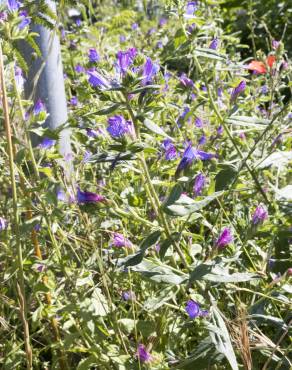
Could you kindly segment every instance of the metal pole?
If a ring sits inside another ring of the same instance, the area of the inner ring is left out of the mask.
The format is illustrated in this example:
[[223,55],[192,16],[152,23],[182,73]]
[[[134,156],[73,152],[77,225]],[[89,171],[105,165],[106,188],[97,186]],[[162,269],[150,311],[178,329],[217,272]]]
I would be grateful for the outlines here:
[[[36,42],[41,50],[42,58],[34,58],[35,54],[32,48],[24,41],[21,45],[21,51],[29,67],[28,76],[24,87],[26,98],[32,99],[35,103],[40,98],[45,105],[49,115],[44,125],[54,130],[67,121],[68,117],[67,110],[67,105],[64,84],[63,68],[62,64],[59,39],[56,30],[50,30],[41,25],[37,25],[33,24],[30,29],[40,35],[36,38]],[[70,130],[66,129],[61,132],[59,143],[59,148],[60,152],[66,159],[71,152],[70,137]],[[55,1],[47,0],[48,5],[56,12],[56,6]]]

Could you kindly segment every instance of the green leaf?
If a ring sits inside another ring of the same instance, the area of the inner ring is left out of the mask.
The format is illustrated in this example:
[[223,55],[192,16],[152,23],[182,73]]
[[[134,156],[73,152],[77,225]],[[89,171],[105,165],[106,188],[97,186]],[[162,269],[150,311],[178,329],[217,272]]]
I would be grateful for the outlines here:
[[238,273],[222,275],[223,274],[210,273],[206,273],[208,274],[203,275],[203,279],[209,281],[220,283],[231,283],[244,282],[256,279],[262,278],[258,275],[250,273]]
[[121,266],[121,265],[125,267],[138,265],[143,259],[146,250],[157,242],[161,234],[161,231],[157,230],[156,230],[144,239],[145,240],[141,243],[139,251],[119,261],[119,265]]
[[266,128],[266,127],[270,122],[270,121],[265,119],[261,119],[257,117],[240,116],[236,116],[232,115],[234,116],[230,116],[230,118],[226,119],[226,122],[234,125],[241,126],[252,127],[258,130],[262,130]]
[[227,56],[219,53],[212,49],[206,48],[196,48],[194,51],[195,55],[197,56],[204,57],[210,59],[222,61],[225,61],[227,58]]
[[187,278],[187,274],[179,275],[174,273],[172,269],[168,266],[161,263],[157,261],[152,261],[144,259],[141,263],[131,268],[133,271],[140,272],[144,276],[156,282],[161,283],[166,283],[176,285],[183,283]]
[[212,265],[207,263],[202,263],[193,270],[190,274],[189,281],[190,283],[197,280],[201,280],[204,276],[211,272],[212,268]]
[[171,238],[169,238],[165,240],[160,244],[159,255],[162,260],[163,260],[169,247],[173,244],[173,241],[178,241],[181,234],[178,232],[174,232],[173,234],[172,232]]
[[223,354],[227,359],[232,369],[233,370],[238,370],[238,366],[235,353],[233,349],[228,331],[224,321],[219,311],[216,306],[212,303],[213,304],[211,312],[211,318],[213,325],[208,324],[207,327],[209,331],[210,336],[218,352]]
[[148,119],[145,119],[143,123],[149,130],[159,135],[169,138],[169,137],[164,131],[164,130],[155,123],[152,121]]
[[234,166],[227,166],[227,167],[223,169],[216,175],[215,180],[215,189],[216,191],[220,191],[226,189],[230,183],[231,184],[233,182],[237,175],[238,171]]
[[181,196],[174,204],[167,207],[169,214],[176,216],[186,216],[200,210],[206,206],[215,199],[223,194],[223,191],[219,191],[221,192],[216,192],[213,194],[204,198],[203,200],[199,201],[195,201],[191,198],[188,197],[184,195]]
[[180,197],[183,191],[183,189],[181,185],[180,184],[176,184],[172,189],[169,195],[163,203],[162,206],[162,208],[165,213],[169,213],[167,207],[174,204]]

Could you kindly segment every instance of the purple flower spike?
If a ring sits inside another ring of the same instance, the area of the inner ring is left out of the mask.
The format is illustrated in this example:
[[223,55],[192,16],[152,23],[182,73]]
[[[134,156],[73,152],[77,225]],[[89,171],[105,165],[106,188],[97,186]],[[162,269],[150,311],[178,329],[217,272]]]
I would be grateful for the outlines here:
[[22,4],[20,4],[22,3],[16,0],[7,0],[7,5],[8,9],[10,12],[14,12],[18,11],[18,10]]
[[233,237],[230,229],[228,228],[224,228],[221,233],[219,237],[216,242],[216,246],[221,249],[222,248],[223,248],[229,244],[233,241]]
[[95,63],[99,61],[100,59],[100,57],[95,48],[90,48],[88,54],[89,61],[92,63]]
[[200,305],[196,302],[194,300],[190,299],[187,303],[186,307],[186,311],[191,319],[193,319],[199,316],[200,312]]
[[114,233],[113,242],[112,240],[112,245],[116,247],[125,247],[129,248],[132,247],[132,243],[126,238],[125,237],[123,234],[119,233]]
[[195,178],[193,190],[196,197],[202,193],[202,191],[206,184],[206,177],[201,173],[199,173]]
[[57,140],[55,140],[45,137],[38,146],[39,148],[44,149],[48,149],[55,145],[56,141]]
[[7,223],[6,219],[5,219],[2,217],[0,217],[0,232],[6,229],[7,227]]
[[126,51],[119,51],[117,54],[117,60],[118,68],[119,72],[123,74],[124,75],[127,71],[129,67],[133,62],[136,55],[137,55],[137,51],[136,48],[130,48]]
[[255,226],[256,225],[263,223],[268,217],[268,213],[265,207],[261,205],[258,205],[252,217],[252,222]]
[[144,85],[152,81],[152,78],[156,75],[160,68],[158,64],[157,63],[153,63],[153,61],[148,57],[144,65],[143,74],[143,80],[142,82]]
[[217,49],[219,45],[219,40],[218,38],[214,38],[210,44],[209,47],[209,49],[216,50],[217,50]]
[[35,116],[40,114],[42,112],[46,112],[46,109],[44,104],[41,99],[38,99],[34,106],[33,111],[33,113]]
[[193,88],[194,86],[194,82],[190,79],[189,79],[185,73],[183,73],[180,78],[180,83],[186,88]]
[[92,87],[96,87],[102,90],[110,88],[110,84],[109,81],[107,81],[105,77],[104,77],[96,71],[94,70],[88,70],[87,73],[89,77],[88,81]]
[[246,87],[246,83],[244,80],[240,82],[237,87],[234,88],[231,94],[231,99],[230,97],[231,102],[234,102],[240,93],[244,91]]
[[136,354],[141,363],[147,363],[151,362],[152,358],[151,354],[147,351],[146,347],[142,344],[139,344],[138,347],[137,352]]
[[121,138],[127,133],[130,131],[131,122],[130,121],[126,121],[124,117],[121,115],[115,115],[115,116],[108,118],[108,125],[107,130],[112,137],[115,138]]
[[101,195],[95,193],[84,191],[84,192],[79,189],[81,188],[78,188],[77,191],[77,201],[79,204],[86,203],[96,203],[105,201],[105,197]]

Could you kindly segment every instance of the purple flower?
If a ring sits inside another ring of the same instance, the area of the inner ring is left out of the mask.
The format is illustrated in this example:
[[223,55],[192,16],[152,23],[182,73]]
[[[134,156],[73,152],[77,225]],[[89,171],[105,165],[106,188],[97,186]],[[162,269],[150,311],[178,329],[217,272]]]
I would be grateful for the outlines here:
[[186,6],[184,17],[187,18],[193,18],[194,13],[197,9],[197,1],[189,1]]
[[23,73],[21,68],[17,66],[16,65],[14,69],[16,84],[18,88],[19,89],[21,90],[23,88],[24,82],[25,81],[23,77]]
[[97,131],[90,128],[86,128],[87,135],[90,137],[94,138],[98,136],[98,132]]
[[276,40],[272,40],[272,47],[275,51],[276,50],[279,48],[280,42]]
[[152,78],[156,75],[160,68],[158,64],[153,62],[150,57],[148,57],[144,65],[143,74],[143,80],[142,82],[144,85],[152,81]]
[[261,205],[258,205],[252,217],[252,223],[255,225],[262,223],[268,218],[268,213],[266,209],[266,208]]
[[99,61],[100,59],[100,57],[95,48],[90,48],[88,52],[88,56],[89,60],[91,63],[95,63]]
[[165,159],[168,160],[172,160],[177,158],[177,153],[176,149],[171,140],[172,139],[165,139],[162,144],[162,148],[164,149],[165,153]]
[[5,219],[2,217],[0,217],[0,231],[2,231],[6,229],[7,227],[7,223],[6,219]]
[[92,87],[96,87],[102,90],[102,89],[106,89],[110,88],[110,83],[100,74],[97,71],[93,70],[88,70],[87,73],[89,77],[88,81],[91,85]]
[[190,80],[184,72],[180,77],[180,82],[184,87],[188,88],[192,88],[194,87],[194,83],[191,79]]
[[146,347],[142,344],[139,344],[138,347],[137,352],[136,354],[138,358],[142,363],[146,363],[151,362],[152,358],[151,354],[147,351]]
[[124,43],[126,40],[126,36],[124,35],[120,35],[119,39],[120,41],[120,43]]
[[267,94],[269,90],[267,85],[263,85],[261,89],[261,93],[263,94]]
[[217,129],[217,136],[221,136],[223,134],[224,130],[223,126],[221,125],[219,125]]
[[0,12],[0,22],[3,22],[7,20],[7,12],[3,11],[4,12]]
[[33,113],[35,116],[40,114],[42,112],[46,112],[46,109],[44,104],[41,99],[38,99],[34,106],[33,111]]
[[132,247],[132,243],[126,238],[125,237],[123,234],[119,233],[114,233],[112,244],[115,247],[126,247],[128,248]]
[[221,87],[219,87],[217,91],[218,93],[218,97],[220,97],[220,99],[223,95],[223,88]]
[[134,30],[137,30],[139,26],[138,25],[137,23],[133,23],[131,27],[133,31]]
[[217,156],[214,154],[198,150],[192,146],[191,142],[185,150],[183,154],[182,160],[180,162],[176,171],[176,176],[184,169],[190,165],[193,161],[197,159],[204,160],[208,160],[213,158]]
[[129,301],[134,301],[136,298],[136,296],[134,292],[130,290],[128,291],[124,291],[122,294],[122,296],[123,300],[127,301],[131,300]]
[[201,194],[204,187],[205,187],[206,181],[206,177],[201,173],[199,173],[195,178],[193,189],[195,196],[197,196]]
[[78,104],[78,98],[76,96],[72,96],[72,98],[70,100],[70,104],[73,106],[77,106]]
[[186,311],[191,319],[193,319],[199,316],[200,312],[200,305],[196,302],[194,300],[190,299],[187,303],[186,307]]
[[91,192],[84,191],[84,192],[79,189],[81,188],[78,188],[77,191],[77,201],[79,204],[86,203],[94,203],[101,202],[105,201],[105,197],[101,195]]
[[16,0],[7,0],[7,6],[9,11],[12,12],[18,11],[18,10],[22,4],[20,4],[22,3]]
[[75,22],[76,26],[79,27],[81,26],[82,22],[80,18],[77,18]]
[[195,120],[195,126],[198,128],[202,128],[203,126],[203,120],[201,118],[197,117]]
[[38,146],[39,148],[44,149],[48,149],[55,145],[56,141],[56,140],[51,139],[47,137],[45,137]]
[[112,137],[115,138],[120,138],[130,131],[131,122],[130,121],[126,121],[124,117],[121,115],[115,115],[115,116],[108,118],[108,125],[107,130]]
[[231,94],[231,99],[230,97],[231,102],[234,102],[240,93],[244,91],[246,87],[246,83],[244,80],[240,82],[233,90]]
[[163,44],[162,41],[158,41],[156,45],[157,50],[158,49],[162,49],[163,48]]
[[92,154],[91,152],[87,150],[87,152],[86,150],[83,156],[82,162],[85,163],[87,163],[89,160]]
[[209,46],[209,49],[216,50],[217,50],[217,49],[219,45],[219,40],[218,38],[214,38],[211,42]]
[[219,248],[223,248],[229,244],[233,241],[233,237],[230,229],[228,228],[224,228],[221,233],[216,242],[216,246]]
[[22,19],[18,26],[19,29],[22,30],[26,27],[31,23],[31,19],[26,17],[22,17],[21,19]]
[[159,27],[163,27],[167,22],[167,19],[165,18],[161,18],[159,21]]
[[137,53],[137,52],[136,48],[130,48],[126,51],[119,51],[117,54],[117,61],[118,69],[120,73],[125,74],[127,71],[129,66],[132,64]]
[[198,142],[198,145],[202,145],[201,146],[205,144],[207,140],[206,137],[206,136],[204,133],[200,138]]
[[81,73],[85,71],[84,67],[79,64],[78,63],[75,67],[75,71],[78,73]]

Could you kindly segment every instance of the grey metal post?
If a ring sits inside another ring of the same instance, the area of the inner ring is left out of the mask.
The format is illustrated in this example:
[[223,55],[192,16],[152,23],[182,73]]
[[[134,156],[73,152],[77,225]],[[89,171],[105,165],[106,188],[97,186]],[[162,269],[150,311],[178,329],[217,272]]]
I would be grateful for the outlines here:
[[[62,64],[59,39],[57,33],[46,28],[40,25],[32,25],[30,29],[40,35],[35,39],[42,53],[42,58],[33,58],[33,50],[25,41],[21,45],[21,51],[29,67],[29,71],[24,88],[26,97],[32,99],[35,103],[39,98],[43,101],[47,109],[49,116],[45,122],[45,126],[54,129],[66,122],[68,118],[67,111],[67,105],[64,84],[63,68]],[[66,158],[71,153],[70,136],[70,130],[66,129],[61,132],[59,143],[59,149],[61,154]],[[47,2],[55,12],[56,6],[55,1],[47,0]]]

